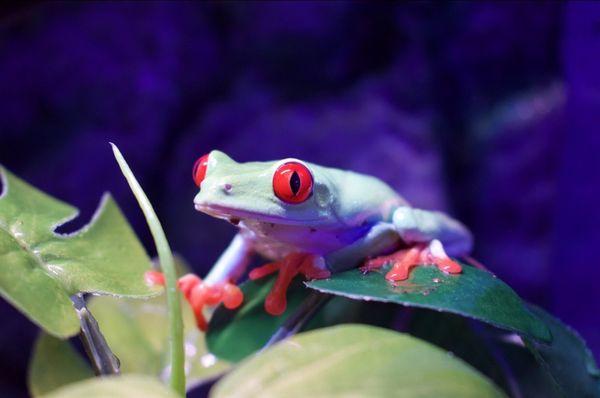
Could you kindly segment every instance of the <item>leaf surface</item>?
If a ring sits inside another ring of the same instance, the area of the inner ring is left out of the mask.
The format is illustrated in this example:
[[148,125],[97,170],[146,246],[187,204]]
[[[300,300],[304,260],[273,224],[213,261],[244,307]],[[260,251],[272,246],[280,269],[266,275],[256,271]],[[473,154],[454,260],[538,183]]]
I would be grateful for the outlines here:
[[463,265],[463,273],[456,275],[445,274],[432,266],[415,267],[408,280],[392,284],[383,277],[389,266],[384,267],[378,272],[372,272],[365,275],[357,269],[335,274],[328,279],[309,281],[306,285],[321,292],[338,295],[359,300],[390,302],[408,306],[426,308],[453,313],[482,321],[497,327],[517,332],[544,341],[551,341],[551,335],[545,323],[527,309],[525,304],[511,288],[492,274],[467,265]]
[[29,365],[28,380],[28,387],[30,393],[34,398],[50,392],[65,385],[95,376],[90,366],[68,342],[54,337],[41,331],[33,350],[33,355]]
[[108,194],[104,195],[97,211],[90,223],[75,233],[63,235],[54,232],[56,228],[77,216],[76,209],[36,189],[0,167],[3,190],[0,196],[0,294],[29,318],[49,333],[59,337],[67,337],[78,333],[79,323],[69,296],[79,292],[85,292],[132,297],[148,297],[158,293],[159,289],[148,287],[144,281],[144,272],[149,269],[150,261],[144,249],[114,201]]
[[347,325],[322,329],[297,335],[270,348],[263,353],[246,359],[231,373],[224,377],[214,388],[211,396],[216,398],[237,396],[252,397],[382,397],[392,396],[399,397],[504,397],[503,393],[487,379],[467,364],[430,344],[407,335],[369,326]]
[[[222,306],[217,307],[211,319],[206,337],[208,349],[218,357],[233,362],[237,362],[259,350],[268,342],[271,337],[290,315],[297,311],[310,292],[299,280],[294,281],[290,286],[287,297],[287,308],[284,314],[280,316],[273,316],[267,313],[264,308],[264,302],[276,278],[270,277],[263,280],[243,282],[240,287],[244,293],[245,301],[242,307],[236,310],[229,310]],[[368,303],[337,296],[330,299],[302,329],[307,330],[344,323],[363,323],[375,325],[386,325],[391,322],[395,309],[393,305],[382,303]]]
[[[164,295],[146,300],[121,299],[105,296],[91,298],[88,307],[95,316],[108,343],[115,355],[119,358],[122,374],[143,374],[156,377],[163,377],[167,374],[168,352],[167,310]],[[28,383],[31,395],[38,396],[83,378],[94,376],[91,367],[72,347],[69,341],[58,339],[42,333],[38,339],[30,364]],[[228,363],[217,359],[206,350],[203,334],[197,329],[193,315],[188,305],[184,303],[183,308],[186,381],[189,389],[220,374],[229,368]]]
[[83,397],[88,398],[129,398],[133,397],[156,398],[180,398],[177,394],[156,379],[148,376],[132,375],[125,375],[123,376],[117,376],[89,379],[68,385],[44,396],[44,398],[79,398]]
[[225,360],[236,362],[260,349],[301,303],[308,291],[296,280],[288,290],[286,311],[281,316],[274,316],[267,313],[264,308],[264,300],[273,285],[275,278],[269,278],[264,280],[243,282],[240,287],[244,294],[244,304],[236,310],[229,310],[222,306],[218,307],[211,318],[206,336],[206,341],[210,352]]
[[550,376],[558,388],[567,397],[600,397],[600,370],[591,352],[582,339],[575,331],[537,306],[530,305],[531,311],[548,324],[553,336],[552,343],[543,343],[524,336],[524,340],[527,346],[544,369]]

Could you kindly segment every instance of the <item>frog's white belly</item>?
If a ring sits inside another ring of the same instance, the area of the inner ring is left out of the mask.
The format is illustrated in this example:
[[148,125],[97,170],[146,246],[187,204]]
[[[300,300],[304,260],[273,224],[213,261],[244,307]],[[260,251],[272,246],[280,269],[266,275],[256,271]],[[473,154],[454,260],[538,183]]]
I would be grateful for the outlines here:
[[252,241],[254,250],[268,259],[278,260],[290,253],[297,252],[302,252],[325,255],[345,247],[366,234],[370,227],[366,226],[346,229],[276,224],[251,220],[243,220],[238,224],[241,234]]

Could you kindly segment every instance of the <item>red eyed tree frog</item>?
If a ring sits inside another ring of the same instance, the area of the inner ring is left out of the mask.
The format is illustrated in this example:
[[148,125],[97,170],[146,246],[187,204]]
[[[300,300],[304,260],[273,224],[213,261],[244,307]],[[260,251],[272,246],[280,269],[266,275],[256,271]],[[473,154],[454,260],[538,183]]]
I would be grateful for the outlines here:
[[213,151],[197,160],[193,169],[194,180],[200,189],[194,199],[195,210],[229,221],[240,229],[204,280],[192,275],[180,278],[179,286],[195,311],[199,327],[205,330],[206,324],[202,312],[205,305],[215,305],[221,302],[228,308],[234,308],[242,304],[243,295],[234,283],[244,272],[253,254],[257,253],[272,261],[251,271],[249,275],[250,279],[257,279],[278,271],[277,279],[265,302],[266,311],[274,315],[280,315],[286,309],[286,289],[298,273],[309,279],[327,278],[333,273],[360,266],[365,273],[391,263],[391,268],[384,278],[391,282],[408,279],[411,268],[421,264],[433,264],[444,272],[454,274],[461,272],[461,266],[450,258],[468,254],[472,246],[472,236],[464,225],[442,213],[414,208],[384,182],[370,176],[333,168],[328,168],[291,158],[276,161],[237,163],[221,151]]

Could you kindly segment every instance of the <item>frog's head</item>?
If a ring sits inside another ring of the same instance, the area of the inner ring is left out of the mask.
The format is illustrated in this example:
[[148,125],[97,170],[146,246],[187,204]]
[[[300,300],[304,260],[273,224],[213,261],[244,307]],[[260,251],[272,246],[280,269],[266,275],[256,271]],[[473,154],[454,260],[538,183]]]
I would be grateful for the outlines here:
[[213,151],[197,160],[193,171],[194,179],[200,190],[194,199],[195,209],[216,217],[226,219],[234,223],[247,219],[277,224],[302,225],[309,223],[313,225],[328,224],[335,218],[334,203],[329,182],[325,173],[316,166],[299,160],[290,158],[279,161],[238,163],[220,151]]

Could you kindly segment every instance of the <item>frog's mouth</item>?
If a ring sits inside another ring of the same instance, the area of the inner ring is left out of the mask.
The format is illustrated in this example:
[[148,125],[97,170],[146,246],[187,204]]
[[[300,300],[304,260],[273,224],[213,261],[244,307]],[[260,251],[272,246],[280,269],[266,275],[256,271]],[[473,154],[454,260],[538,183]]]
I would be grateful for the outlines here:
[[302,220],[295,220],[291,218],[273,215],[267,215],[263,213],[256,212],[228,207],[220,205],[208,204],[199,204],[195,203],[195,209],[200,212],[207,214],[216,218],[224,219],[234,225],[238,225],[242,220],[252,220],[267,223],[286,225],[305,225],[309,223],[319,224],[322,223],[322,219]]

